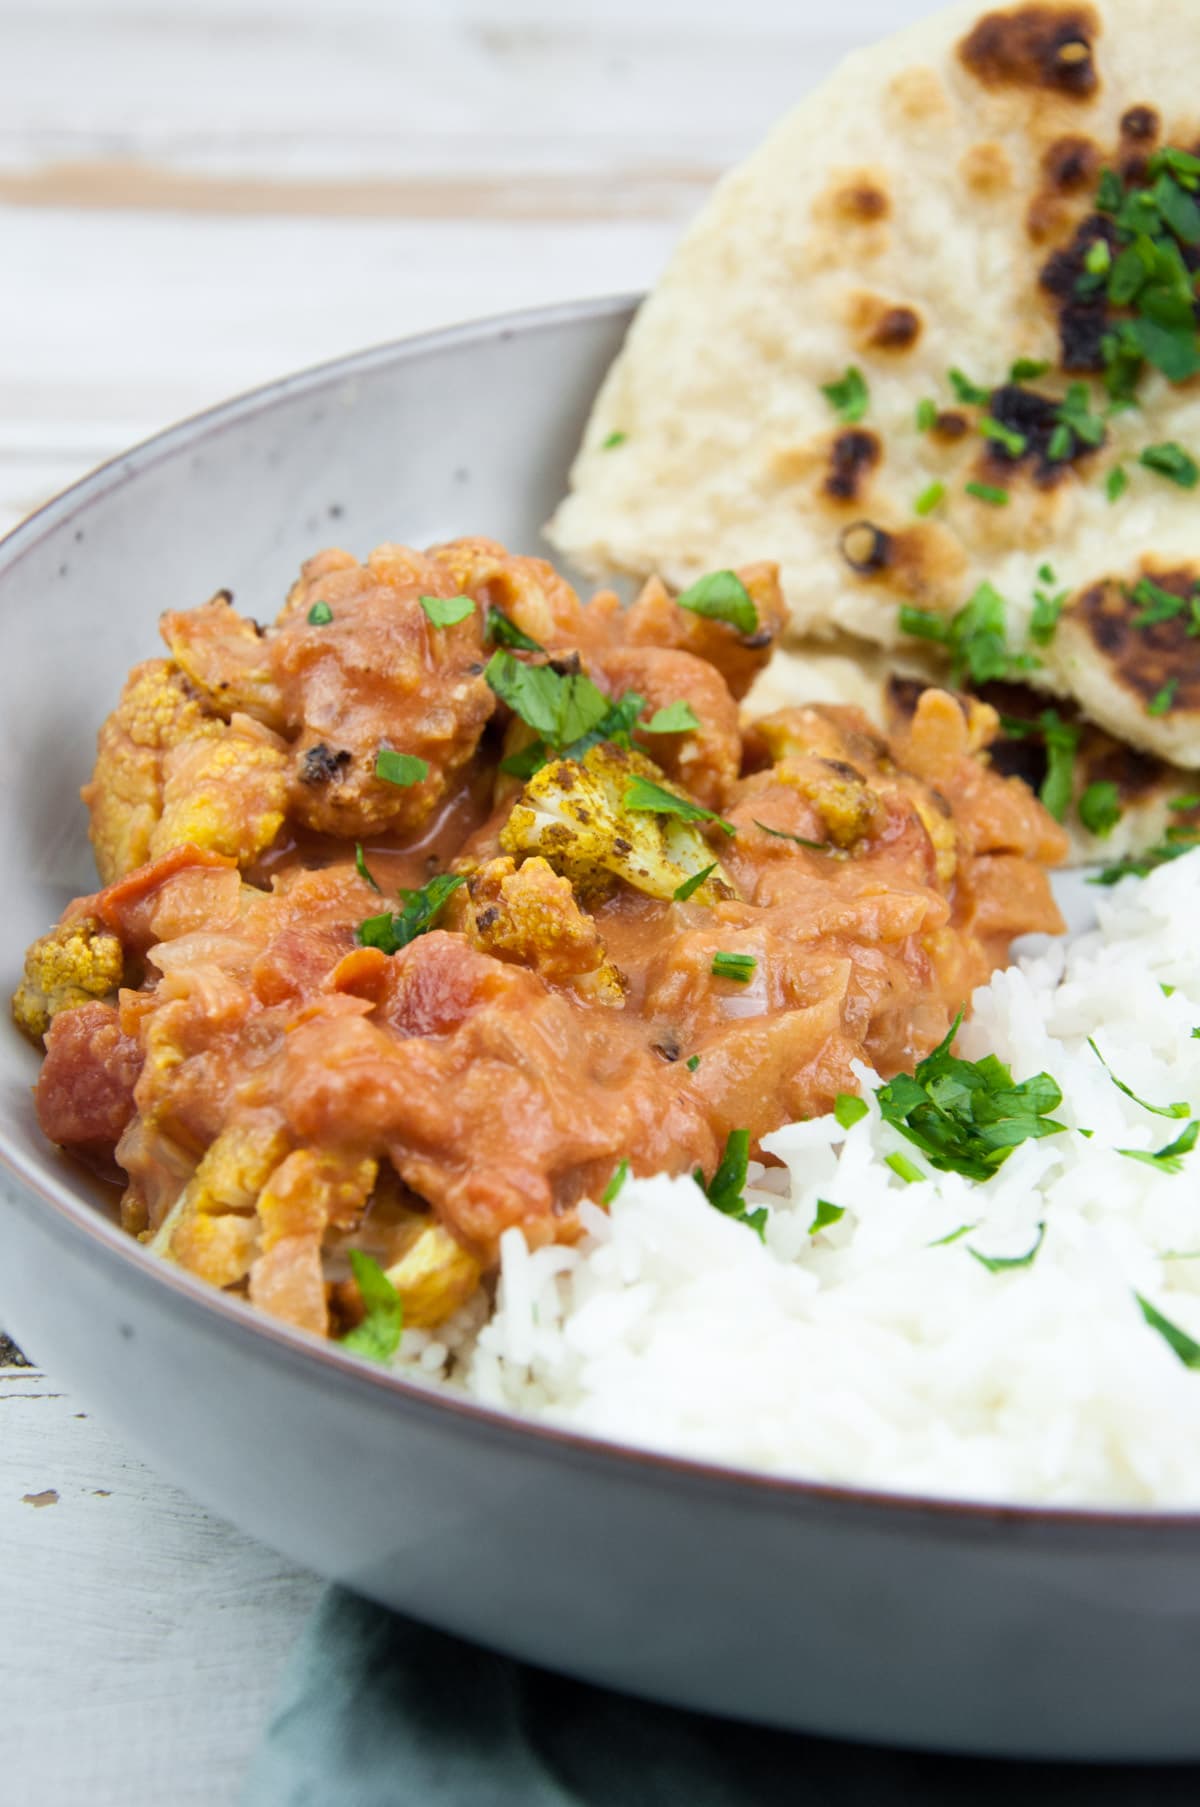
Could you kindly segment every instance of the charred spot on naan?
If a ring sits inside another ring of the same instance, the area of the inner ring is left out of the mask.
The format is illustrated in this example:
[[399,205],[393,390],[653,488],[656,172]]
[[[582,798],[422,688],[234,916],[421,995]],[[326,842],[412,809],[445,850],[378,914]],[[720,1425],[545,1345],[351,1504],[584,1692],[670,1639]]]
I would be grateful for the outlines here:
[[902,598],[924,606],[947,607],[958,599],[966,569],[966,558],[958,539],[935,522],[922,521],[894,530],[866,520],[850,523],[839,536],[839,548],[845,564],[862,581],[877,582]]
[[974,197],[984,200],[994,199],[1008,193],[1015,180],[1012,162],[1004,146],[991,140],[969,147],[960,161],[959,170],[964,183]]
[[1192,767],[1200,762],[1200,638],[1195,637],[1196,616],[1191,603],[1200,582],[1200,572],[1193,568],[1145,571],[1158,593],[1179,598],[1179,611],[1165,617],[1161,608],[1149,607],[1134,585],[1107,577],[1078,592],[1061,616],[1054,644],[1054,663],[1070,677],[1072,689],[1086,712],[1103,720],[1110,731],[1135,744]]
[[1036,4],[985,14],[960,44],[958,54],[965,68],[984,86],[1048,90],[1076,100],[1089,100],[1100,86],[1093,53],[1100,26],[1096,11],[1089,5],[1055,6]]
[[1090,204],[1104,160],[1103,150],[1092,139],[1077,134],[1067,134],[1054,139],[1042,155],[1040,185],[1028,207],[1026,221],[1027,234],[1035,244],[1045,243],[1068,231],[1076,212],[1075,197],[1085,193]]
[[828,467],[823,486],[825,496],[840,504],[860,500],[870,473],[880,462],[883,451],[878,436],[868,428],[848,428],[835,435],[829,454]]
[[[1107,432],[1092,446],[1072,432],[1063,453],[1051,458],[1051,445],[1063,425],[1059,400],[1019,384],[1003,384],[990,393],[989,416],[1016,437],[1010,445],[994,440],[986,440],[979,466],[985,481],[1009,483],[1020,472],[1029,476],[1038,489],[1052,489],[1061,484],[1072,469],[1085,466],[1105,444]],[[1024,442],[1022,450],[1014,449],[1018,439]]]
[[916,345],[922,331],[922,320],[918,311],[908,304],[891,302],[884,298],[867,292],[859,291],[851,295],[847,308],[847,322],[856,346],[863,352],[904,353]]

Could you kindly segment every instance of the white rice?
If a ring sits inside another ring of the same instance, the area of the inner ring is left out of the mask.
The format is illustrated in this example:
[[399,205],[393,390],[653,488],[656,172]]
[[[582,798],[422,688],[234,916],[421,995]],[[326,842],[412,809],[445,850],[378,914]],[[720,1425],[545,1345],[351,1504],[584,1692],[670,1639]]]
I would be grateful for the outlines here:
[[[519,1231],[506,1232],[494,1309],[481,1297],[438,1333],[406,1332],[398,1364],[408,1373],[448,1380],[481,1400],[608,1438],[809,1479],[988,1500],[1200,1506],[1200,1378],[1144,1319],[1136,1293],[1200,1343],[1200,1147],[1174,1176],[1118,1152],[1161,1149],[1184,1128],[1124,1096],[1087,1044],[1093,1035],[1116,1074],[1150,1103],[1200,1100],[1200,853],[1097,894],[1100,928],[1003,971],[978,992],[958,1049],[972,1059],[994,1051],[1023,1079],[1045,1069],[1062,1085],[1065,1133],[1022,1144],[986,1185],[934,1170],[876,1109],[847,1132],[831,1117],[787,1126],[764,1140],[785,1168],[752,1168],[748,1204],[769,1207],[765,1239],[715,1211],[688,1177],[628,1180],[608,1212],[586,1204],[580,1245],[529,1251]],[[1044,1238],[1031,1265],[992,1273],[974,1255],[1023,1256],[1045,1224]],[[844,1208],[842,1219],[817,1235],[809,1234],[819,1198]],[[901,1151],[927,1176],[907,1185],[884,1163]],[[881,1082],[862,1068],[864,1097]]]

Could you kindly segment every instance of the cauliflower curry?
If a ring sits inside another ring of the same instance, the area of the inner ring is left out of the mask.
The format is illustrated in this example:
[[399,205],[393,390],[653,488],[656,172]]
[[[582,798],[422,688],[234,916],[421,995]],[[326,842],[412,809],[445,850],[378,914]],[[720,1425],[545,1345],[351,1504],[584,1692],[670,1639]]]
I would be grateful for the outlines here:
[[30,949],[13,1008],[19,1026],[46,1048],[36,1102],[45,1135],[123,1182],[123,1224],[167,1259],[317,1335],[352,1336],[381,1290],[412,1325],[436,1325],[493,1270],[503,1230],[518,1225],[533,1244],[575,1237],[579,1201],[603,1198],[616,1172],[716,1170],[735,1137],[743,1148],[781,1123],[828,1110],[861,1058],[888,1077],[924,1056],[1020,933],[1062,928],[1044,868],[1064,855],[1064,835],[1022,783],[989,768],[994,711],[931,688],[890,740],[850,707],[795,707],[743,726],[737,703],[769,655],[784,614],[772,566],[715,573],[678,598],[653,580],[629,609],[606,591],[585,606],[550,566],[477,539],[416,551],[385,544],[363,564],[339,550],[310,559],[270,629],[236,614],[228,593],[161,622],[169,656],[136,666],[104,727],[86,800],[102,889],[71,904],[57,927]]

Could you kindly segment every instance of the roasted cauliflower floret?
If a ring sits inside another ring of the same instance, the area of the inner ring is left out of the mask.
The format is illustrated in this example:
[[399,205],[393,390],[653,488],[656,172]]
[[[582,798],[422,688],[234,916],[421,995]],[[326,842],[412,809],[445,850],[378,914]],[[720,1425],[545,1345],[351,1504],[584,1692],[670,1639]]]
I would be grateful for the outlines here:
[[41,1040],[54,1017],[65,1010],[113,995],[123,981],[123,954],[120,940],[89,916],[56,927],[31,945],[25,957],[24,975],[12,1000],[13,1017],[18,1027],[33,1040]]
[[445,1321],[465,1302],[478,1287],[482,1273],[481,1264],[440,1225],[425,1218],[401,1257],[387,1269],[387,1277],[401,1298],[405,1324],[414,1328],[431,1328]]
[[180,845],[195,845],[237,860],[241,867],[252,863],[275,839],[283,823],[287,806],[288,760],[277,738],[248,718],[236,715],[228,731],[219,738],[202,738],[171,749],[163,763],[162,814],[150,837],[149,856],[154,859]]
[[284,724],[279,689],[272,672],[267,642],[254,623],[235,612],[228,591],[220,591],[205,605],[186,611],[169,611],[162,616],[159,628],[176,664],[214,713],[226,719],[238,711],[277,731]]
[[470,876],[467,886],[454,896],[449,925],[464,933],[475,946],[499,959],[527,966],[551,983],[567,985],[591,1002],[621,1006],[625,992],[620,974],[608,958],[594,920],[580,908],[568,879],[555,873],[545,859],[534,856],[517,868],[511,858],[490,860]]
[[635,779],[641,778],[676,797],[693,816],[698,808],[685,794],[667,785],[661,771],[643,756],[604,743],[587,751],[582,760],[551,760],[527,783],[500,836],[502,850],[515,856],[540,855],[584,896],[608,889],[615,878],[648,895],[668,899],[707,868],[715,868],[693,894],[703,903],[737,895],[696,819],[630,806],[626,799]]
[[287,1138],[281,1129],[248,1124],[229,1127],[212,1143],[151,1243],[153,1250],[219,1287],[229,1286],[245,1278],[257,1251],[259,1236],[257,1205],[262,1187],[287,1153]]
[[168,661],[156,658],[132,669],[117,707],[99,730],[97,760],[92,779],[80,793],[91,814],[90,832],[100,877],[107,884],[146,863],[151,857],[151,840],[162,813],[163,761],[171,749],[199,738],[215,738],[224,732],[224,724],[205,709],[180,672]]

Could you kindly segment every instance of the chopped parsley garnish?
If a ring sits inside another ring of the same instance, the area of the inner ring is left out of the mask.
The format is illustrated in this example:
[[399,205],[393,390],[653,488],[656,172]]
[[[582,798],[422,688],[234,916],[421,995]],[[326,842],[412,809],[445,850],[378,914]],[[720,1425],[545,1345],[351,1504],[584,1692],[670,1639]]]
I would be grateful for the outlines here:
[[950,617],[902,604],[899,613],[899,627],[906,634],[940,643],[951,653],[951,680],[957,684],[967,674],[975,685],[1009,678],[1034,668],[1038,661],[1029,655],[1010,653],[1006,639],[1006,605],[1002,596],[987,581],[981,583],[962,610]]
[[1047,373],[1051,367],[1048,361],[1023,358],[1017,360],[1010,366],[1009,381],[1015,384],[1036,380]]
[[947,1246],[959,1240],[973,1231],[977,1225],[965,1223],[960,1225],[946,1235],[927,1244],[926,1247],[934,1247]]
[[948,371],[948,379],[959,402],[968,405],[986,405],[990,403],[990,392],[974,383],[955,367]]
[[813,1235],[841,1220],[845,1213],[845,1208],[823,1199],[818,1198],[814,1217],[808,1228],[808,1234]]
[[937,422],[938,410],[936,403],[928,398],[923,398],[917,404],[915,412],[915,424],[918,431],[929,432]]
[[614,449],[626,442],[628,435],[624,431],[616,430],[609,433],[602,442],[601,449],[606,450]]
[[1129,599],[1139,605],[1139,613],[1131,617],[1131,626],[1141,628],[1172,619],[1182,613],[1187,605],[1186,599],[1164,589],[1148,578],[1142,578],[1128,593]]
[[1148,1326],[1158,1332],[1183,1364],[1190,1369],[1200,1368],[1200,1345],[1177,1325],[1163,1315],[1140,1293],[1135,1292],[1134,1296]]
[[507,615],[494,606],[489,606],[485,620],[484,638],[486,643],[540,654],[545,650],[538,642],[527,635],[513,623]]
[[694,1073],[701,1063],[701,1058],[698,1054],[694,1054],[687,1060],[685,1064],[688,1071]]
[[896,1152],[885,1157],[885,1164],[906,1184],[919,1183],[925,1181],[927,1177],[904,1153]]
[[981,435],[990,441],[997,443],[1013,458],[1020,458],[1027,449],[1028,443],[1026,436],[1007,426],[990,415],[985,415],[977,422]]
[[398,752],[390,748],[384,747],[378,750],[375,766],[375,777],[400,788],[407,788],[425,780],[429,771],[428,762],[417,756]]
[[1076,382],[1069,385],[1064,398],[1056,410],[1057,427],[1055,431],[1065,430],[1068,436],[1068,452],[1057,455],[1053,449],[1053,440],[1048,454],[1052,460],[1057,456],[1071,456],[1077,443],[1094,448],[1103,442],[1105,435],[1104,421],[1092,412],[1090,390],[1085,382]]
[[630,1166],[627,1158],[622,1158],[615,1169],[600,1197],[600,1204],[604,1207],[610,1206],[619,1194],[629,1176]]
[[1126,1157],[1150,1166],[1162,1173],[1175,1175],[1183,1172],[1183,1157],[1194,1149],[1200,1130],[1200,1120],[1192,1120],[1175,1140],[1158,1151],[1150,1152],[1123,1148],[1116,1151]]
[[1003,728],[1010,738],[1017,739],[1040,734],[1047,756],[1047,770],[1038,794],[1046,809],[1060,822],[1064,819],[1073,794],[1075,758],[1082,731],[1073,724],[1064,722],[1054,709],[1047,709],[1033,722],[1007,716],[1001,718]]
[[341,1339],[341,1347],[379,1362],[388,1362],[400,1346],[403,1328],[403,1305],[400,1296],[377,1261],[363,1251],[351,1249],[349,1253],[349,1261],[364,1309],[364,1318]]
[[1152,1105],[1137,1094],[1117,1076],[1092,1037],[1088,1037],[1088,1044],[1105,1069],[1116,1088],[1124,1095],[1144,1109],[1156,1115],[1176,1120],[1189,1118],[1191,1114],[1191,1106],[1185,1102],[1176,1103],[1162,1107]]
[[[1068,599],[1068,591],[1064,590],[1052,594],[1041,588],[1034,591],[1034,604],[1029,623],[1029,634],[1034,643],[1044,647],[1053,639],[1063,609]],[[1053,582],[1052,575],[1047,581]]]
[[723,1214],[748,1226],[765,1242],[765,1226],[768,1214],[765,1208],[747,1212],[744,1195],[747,1180],[750,1136],[747,1128],[729,1131],[724,1152],[711,1181],[706,1183],[702,1169],[697,1167],[692,1175],[711,1205]]
[[848,1130],[869,1114],[869,1107],[861,1097],[847,1093],[839,1093],[835,1099],[834,1110],[835,1119],[841,1128]]
[[1008,505],[1010,499],[1008,490],[975,481],[970,481],[963,485],[966,493],[991,506],[999,507]]
[[1092,275],[1105,275],[1111,267],[1112,259],[1111,249],[1105,239],[1096,239],[1089,245],[1084,261],[1085,269]]
[[638,774],[631,778],[623,797],[625,808],[676,816],[685,821],[704,821],[711,822],[732,837],[736,832],[735,827],[714,813]]
[[690,899],[703,885],[717,868],[718,863],[714,862],[700,870],[684,881],[673,892],[673,901],[684,902]]
[[419,602],[430,622],[436,627],[443,628],[460,622],[475,612],[475,601],[470,597],[462,594],[449,598],[444,598],[427,595],[419,596]]
[[684,700],[678,700],[658,710],[645,725],[646,732],[671,734],[695,731],[700,725],[699,719],[689,703]]
[[1078,802],[1078,813],[1083,826],[1091,833],[1099,838],[1107,837],[1120,819],[1122,813],[1118,785],[1111,780],[1099,780],[1087,785]]
[[865,417],[869,404],[869,390],[860,370],[851,365],[842,378],[821,387],[821,391],[842,421],[847,424],[856,424]]
[[1165,716],[1173,706],[1179,686],[1179,676],[1172,676],[1146,704],[1146,714],[1153,717]]
[[1129,477],[1123,466],[1117,465],[1108,472],[1105,482],[1105,489],[1107,498],[1110,504],[1119,500],[1129,486]]
[[758,611],[752,597],[739,577],[731,570],[720,570],[704,576],[676,597],[677,605],[706,618],[724,621],[742,635],[753,634],[758,626]]
[[831,843],[808,839],[768,825],[757,819],[753,819],[755,827],[770,836],[786,840],[806,849],[828,852],[832,850]]
[[1200,371],[1192,274],[1181,247],[1191,251],[1200,241],[1200,209],[1192,195],[1194,175],[1178,158],[1189,155],[1167,147],[1150,157],[1144,178],[1128,189],[1117,172],[1107,168],[1101,174],[1096,200],[1097,209],[1110,217],[1117,250],[1114,257],[1106,240],[1095,239],[1084,259],[1084,269],[1075,286],[1079,295],[1101,295],[1122,317],[1111,318],[1101,340],[1105,382],[1115,407],[1130,405],[1147,361],[1173,382],[1182,382]]
[[379,948],[386,954],[392,955],[432,928],[451,895],[466,882],[465,876],[458,874],[438,874],[419,890],[400,890],[402,906],[398,913],[386,913],[367,919],[358,926],[357,939],[361,945]]
[[1046,1226],[1044,1222],[1038,1222],[1036,1239],[1032,1247],[1023,1255],[1015,1257],[993,1257],[985,1255],[969,1244],[967,1252],[989,1272],[996,1273],[1031,1266],[1045,1238]]
[[1156,472],[1183,488],[1191,490],[1200,480],[1200,467],[1190,453],[1175,442],[1165,442],[1144,448],[1139,455],[1139,461],[1143,466]]
[[333,612],[329,604],[323,600],[317,600],[311,607],[307,615],[307,621],[309,625],[318,626],[325,626],[333,621]]
[[611,702],[581,670],[561,672],[550,665],[527,664],[505,649],[494,652],[483,674],[491,689],[554,750],[560,752],[596,727],[610,711]]
[[1145,877],[1159,866],[1179,858],[1200,846],[1200,828],[1190,826],[1170,827],[1161,841],[1135,855],[1127,855],[1091,878],[1089,883],[1111,887],[1127,876]]
[[936,479],[928,485],[915,500],[914,511],[920,517],[928,516],[940,503],[946,495],[946,484]]
[[1171,800],[1168,806],[1171,811],[1176,812],[1190,811],[1200,807],[1200,793],[1182,795]]
[[356,841],[355,864],[359,876],[378,893],[382,889],[368,868],[362,843]]
[[[611,702],[599,720],[583,734],[560,750],[562,758],[580,760],[592,747],[608,740],[628,749],[632,732],[645,705],[645,698],[632,691]],[[545,764],[550,756],[545,740],[539,737],[529,747],[500,761],[501,771],[526,779]]]
[[1008,1067],[992,1054],[975,1063],[954,1057],[949,1051],[963,1019],[961,1010],[941,1044],[916,1067],[913,1075],[899,1074],[875,1095],[883,1118],[922,1150],[934,1167],[982,1181],[989,1180],[1014,1148],[1025,1141],[1061,1132],[1065,1126],[1048,1116],[1062,1101],[1061,1089],[1046,1072],[1016,1084]]
[[713,956],[711,970],[713,976],[732,980],[742,984],[749,983],[753,977],[758,964],[756,956],[732,952],[718,951]]

